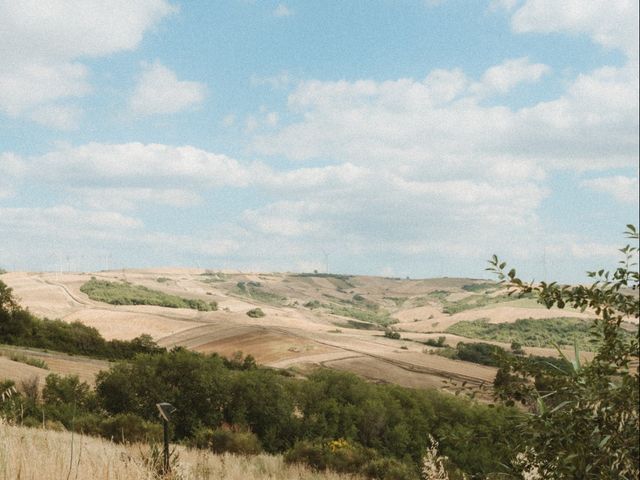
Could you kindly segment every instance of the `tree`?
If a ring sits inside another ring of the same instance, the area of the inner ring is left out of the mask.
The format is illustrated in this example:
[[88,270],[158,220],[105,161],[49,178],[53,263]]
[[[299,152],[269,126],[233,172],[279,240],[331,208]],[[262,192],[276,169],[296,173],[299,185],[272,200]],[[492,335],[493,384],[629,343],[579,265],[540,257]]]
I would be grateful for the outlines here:
[[581,363],[577,346],[574,359],[564,368],[516,357],[505,357],[496,382],[497,394],[505,399],[516,399],[529,407],[530,413],[520,433],[519,454],[514,463],[514,472],[528,472],[529,478],[578,479],[636,479],[640,473],[638,465],[640,451],[638,443],[639,425],[638,331],[636,322],[635,335],[621,335],[624,322],[640,316],[639,275],[635,261],[638,255],[638,230],[629,224],[625,235],[635,242],[620,249],[625,257],[613,271],[601,270],[587,273],[594,281],[589,285],[568,286],[555,283],[527,283],[518,278],[515,268],[506,272],[506,263],[493,256],[488,269],[497,275],[503,285],[510,289],[510,293],[533,294],[548,308],[570,306],[584,311],[588,309],[597,315],[592,331],[593,339],[597,344],[597,352],[591,362]]

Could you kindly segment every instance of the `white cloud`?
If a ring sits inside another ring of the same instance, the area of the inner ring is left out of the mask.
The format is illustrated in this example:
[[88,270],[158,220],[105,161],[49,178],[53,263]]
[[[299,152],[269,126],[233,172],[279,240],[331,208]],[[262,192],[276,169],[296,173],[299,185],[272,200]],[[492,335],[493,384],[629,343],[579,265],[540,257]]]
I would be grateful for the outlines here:
[[0,153],[0,171],[3,173],[0,176],[0,199],[12,196],[15,192],[17,183],[24,173],[25,171],[25,165],[21,158],[14,154],[8,153]]
[[173,71],[156,61],[155,63],[145,66],[142,74],[139,79],[129,103],[131,111],[139,115],[172,114],[202,104],[206,95],[206,87],[203,83],[192,81],[179,80]]
[[79,3],[67,0],[50,0],[43,2],[36,0],[10,1],[4,0],[0,4],[0,37],[1,53],[3,57],[20,55],[26,53],[33,57],[67,60],[71,58],[102,56],[125,50],[131,50],[137,47],[145,33],[164,17],[176,11],[176,7],[172,6],[165,0],[113,0],[107,3],[100,0],[85,0]]
[[639,177],[613,176],[608,177],[603,177],[585,180],[581,182],[582,186],[593,190],[599,192],[605,193],[610,195],[618,201],[624,203],[637,204],[639,196]]
[[256,176],[261,174],[259,165],[244,165],[237,161],[224,155],[215,154],[189,146],[177,147],[160,144],[146,144],[137,143],[115,144],[91,143],[75,147],[64,147],[46,154],[22,159],[30,174],[35,180],[73,186],[86,186],[87,182],[123,187],[127,186],[136,187],[153,185],[157,188],[167,185],[180,185],[186,181],[211,187],[224,186],[245,186]]
[[597,43],[609,48],[617,48],[623,51],[630,57],[638,59],[638,2],[634,0],[590,0],[586,2],[582,0],[564,0],[560,2],[553,0],[527,0],[512,16],[512,27],[514,31],[519,33],[530,32],[547,33],[552,32],[567,32],[575,34],[583,33],[588,35]]
[[91,88],[87,80],[87,68],[79,63],[62,63],[58,64],[38,63],[19,64],[15,69],[0,67],[0,107],[9,115],[16,116],[38,105],[45,105],[56,100],[83,96],[90,92]]
[[43,232],[49,231],[66,232],[72,235],[82,235],[104,230],[136,229],[142,226],[142,222],[134,218],[123,215],[117,212],[105,211],[84,211],[68,205],[59,205],[59,206],[40,208],[42,207],[30,208],[24,207],[18,208],[0,207],[0,216],[4,228],[9,227],[21,232],[30,232],[41,228]]
[[281,3],[276,7],[273,13],[275,17],[287,17],[292,16],[294,12],[288,7],[284,4]]
[[499,65],[490,68],[484,73],[480,82],[472,86],[471,90],[481,95],[489,95],[493,93],[502,94],[509,92],[512,88],[521,83],[531,83],[539,81],[542,76],[550,72],[550,67],[543,64],[532,64],[527,57],[508,60]]
[[69,192],[91,208],[96,209],[109,209],[118,211],[127,210],[132,210],[148,204],[166,205],[176,207],[190,207],[200,204],[202,200],[198,194],[187,190],[172,188],[165,189],[161,188],[119,188],[115,187],[107,188],[71,188]]
[[40,124],[61,130],[72,130],[78,127],[83,114],[83,110],[76,106],[69,105],[48,104],[36,107],[30,112],[30,118]]
[[261,233],[278,236],[297,237],[316,232],[321,228],[317,223],[306,221],[299,219],[308,206],[305,202],[276,202],[263,208],[252,210],[246,210],[243,215],[243,220]]
[[98,57],[136,48],[144,35],[162,18],[177,10],[165,0],[116,0],[106,3],[100,0],[87,0],[79,3],[66,0],[52,0],[44,2],[33,0],[16,1],[0,0],[0,111],[10,116],[23,116],[55,128],[72,129],[78,114],[70,112],[78,108],[58,103],[67,99],[82,97],[91,92],[88,68],[79,61],[88,57]]
[[479,90],[505,91],[522,81],[535,81],[548,70],[546,66],[518,59],[488,69],[480,81],[472,82],[459,70],[433,72],[424,80],[403,79],[379,82],[369,80],[328,82],[314,81],[301,82],[288,97],[288,109],[302,119],[284,126],[274,133],[257,135],[254,145],[260,153],[285,156],[294,160],[325,158],[361,165],[382,165],[392,162],[398,168],[431,178],[508,175],[503,166],[509,163],[513,170],[539,176],[540,169],[567,168],[591,169],[634,165],[637,161],[638,139],[638,72],[631,63],[619,68],[606,67],[578,76],[563,95],[554,100],[516,109],[498,105],[484,106],[480,102]]

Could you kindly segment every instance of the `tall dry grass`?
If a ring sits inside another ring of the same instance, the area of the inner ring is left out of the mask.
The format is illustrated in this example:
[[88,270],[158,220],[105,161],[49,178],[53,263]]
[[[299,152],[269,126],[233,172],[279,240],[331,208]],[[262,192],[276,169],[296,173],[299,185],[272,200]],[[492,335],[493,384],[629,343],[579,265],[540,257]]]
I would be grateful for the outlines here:
[[[149,447],[141,444],[127,445],[115,444],[107,440],[70,433],[8,425],[0,420],[0,480],[151,480],[156,478],[146,466],[143,458],[148,455]],[[240,480],[363,480],[359,477],[330,473],[314,472],[303,466],[285,465],[281,456],[261,455],[244,457],[228,454],[216,455],[206,451],[178,448],[178,464],[174,471],[176,480],[205,480],[209,479]]]

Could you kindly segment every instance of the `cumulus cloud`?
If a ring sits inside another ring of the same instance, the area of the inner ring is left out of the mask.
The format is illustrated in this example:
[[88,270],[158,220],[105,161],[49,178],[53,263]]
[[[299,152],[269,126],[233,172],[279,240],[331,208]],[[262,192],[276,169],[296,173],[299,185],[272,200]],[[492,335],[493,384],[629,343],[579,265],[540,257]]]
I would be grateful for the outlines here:
[[142,74],[139,79],[129,103],[130,108],[133,113],[140,115],[169,114],[176,113],[195,106],[202,103],[206,95],[206,87],[203,83],[192,81],[179,80],[173,71],[156,61],[155,63],[145,66]]
[[639,194],[639,182],[638,177],[619,176],[602,177],[581,181],[581,186],[610,195],[618,201],[622,203],[626,203],[633,204],[638,202]]
[[138,0],[134,1],[116,0],[106,3],[99,0],[76,2],[65,0],[54,0],[43,2],[33,0],[17,1],[1,0],[0,5],[0,111],[12,117],[23,116],[52,127],[65,129],[72,128],[77,120],[77,113],[72,113],[73,107],[58,104],[70,98],[82,97],[91,92],[88,69],[80,60],[89,57],[98,57],[136,48],[144,35],[162,18],[177,10],[165,0]]
[[634,0],[591,0],[587,2],[580,0],[567,0],[560,2],[553,0],[528,0],[514,12],[512,19],[512,27],[514,31],[519,33],[530,32],[545,33],[554,32],[566,32],[574,34],[588,34],[596,43],[609,48],[616,48],[621,50],[629,56],[637,59],[638,53],[638,2]]
[[563,95],[554,100],[514,109],[499,105],[483,106],[477,91],[505,91],[522,81],[536,81],[548,70],[543,64],[532,64],[525,59],[516,59],[488,69],[479,81],[470,80],[460,70],[434,71],[423,80],[403,79],[378,82],[370,80],[348,81],[302,81],[288,97],[288,109],[302,119],[285,125],[274,133],[257,135],[253,144],[257,152],[272,155],[283,155],[294,160],[332,159],[336,162],[348,161],[358,165],[383,165],[389,162],[423,176],[440,177],[479,175],[494,176],[504,172],[503,164],[508,163],[517,171],[540,175],[540,169],[567,168],[591,169],[633,165],[637,161],[638,99],[638,70],[630,64],[618,68],[606,67],[578,76]]
[[36,106],[49,103],[57,100],[75,97],[80,97],[90,92],[91,88],[87,80],[87,68],[79,63],[62,63],[58,64],[44,63],[18,64],[15,68],[4,68],[0,65],[0,107],[9,115],[16,116]]
[[175,185],[187,182],[214,187],[225,186],[246,186],[251,180],[253,175],[260,175],[260,165],[245,165],[225,155],[211,153],[191,146],[176,147],[160,144],[145,144],[137,143],[115,144],[90,143],[85,145],[65,147],[42,155],[22,159],[34,179],[41,181],[73,186],[84,186],[88,184],[96,184],[133,187],[152,184],[159,188],[165,185]]
[[504,94],[508,92],[517,85],[524,82],[531,83],[539,81],[542,76],[550,72],[550,67],[539,63],[535,64],[531,63],[527,57],[508,60],[499,65],[490,68],[484,73],[480,82],[472,86],[472,91],[476,92],[482,95],[489,95],[493,93]]

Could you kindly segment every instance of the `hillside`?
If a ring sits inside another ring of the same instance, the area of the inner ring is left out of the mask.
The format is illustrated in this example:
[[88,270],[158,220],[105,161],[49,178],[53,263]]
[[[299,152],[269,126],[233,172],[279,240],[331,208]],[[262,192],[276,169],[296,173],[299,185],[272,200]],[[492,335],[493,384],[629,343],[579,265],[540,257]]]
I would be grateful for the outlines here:
[[[416,280],[365,276],[275,273],[269,274],[208,271],[191,269],[152,269],[148,270],[123,270],[92,273],[6,273],[1,279],[13,289],[21,304],[38,316],[79,322],[97,328],[106,339],[129,339],[148,333],[163,347],[183,346],[204,353],[216,352],[229,357],[240,351],[254,356],[260,364],[303,372],[315,365],[350,371],[379,382],[389,382],[415,388],[442,387],[449,378],[477,385],[492,383],[496,368],[427,354],[436,349],[423,345],[426,340],[444,336],[449,346],[469,339],[446,331],[458,322],[485,319],[490,323],[506,323],[526,318],[539,319],[567,317],[586,320],[588,314],[568,310],[546,309],[531,299],[508,297],[492,283],[480,280],[449,278]],[[161,293],[165,297],[216,305],[217,310],[205,311],[194,308],[171,308],[166,306],[110,304],[106,296],[94,301],[80,289],[93,279],[99,283],[112,282],[120,287]],[[541,355],[558,355],[552,345],[529,347],[525,346],[526,352]],[[66,358],[62,363],[53,361],[52,370],[59,373],[76,373]],[[15,370],[5,365],[5,376],[16,379],[24,368]],[[264,317],[252,318],[246,313],[257,307],[265,313]],[[385,328],[397,332],[402,339],[385,338]],[[508,349],[511,344],[489,341]],[[91,376],[97,369],[89,367],[86,372]],[[34,375],[31,366],[25,374]]]

